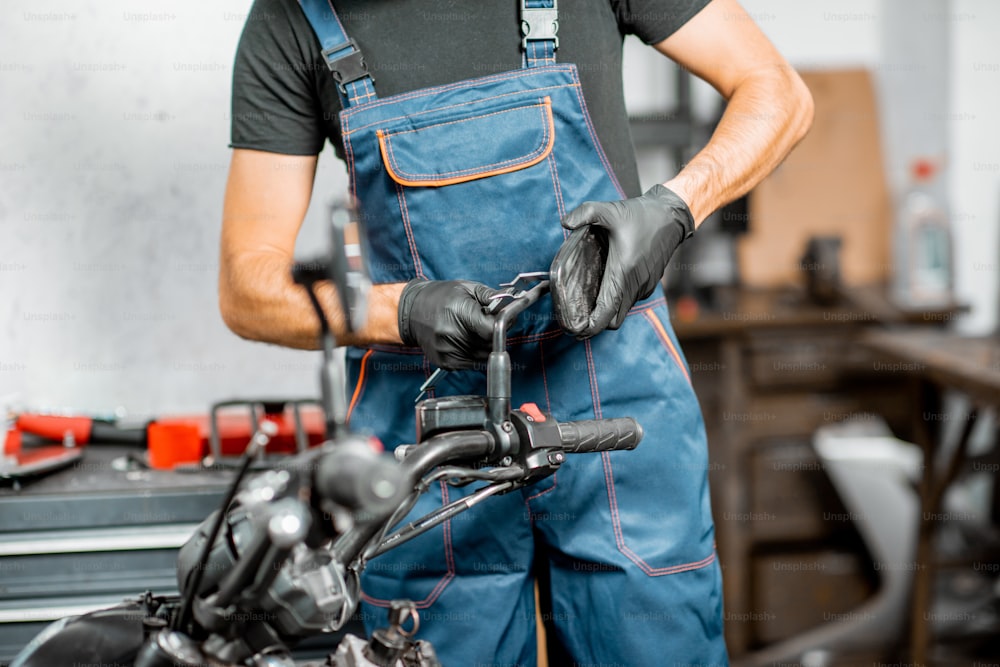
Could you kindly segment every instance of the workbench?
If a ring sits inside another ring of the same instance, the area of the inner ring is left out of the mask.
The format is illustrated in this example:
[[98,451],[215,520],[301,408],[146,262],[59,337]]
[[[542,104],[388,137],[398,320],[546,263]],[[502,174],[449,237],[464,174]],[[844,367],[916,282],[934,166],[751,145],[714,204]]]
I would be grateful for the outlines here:
[[232,470],[209,470],[185,473],[144,469],[128,464],[128,458],[141,452],[135,448],[88,444],[81,459],[66,468],[32,479],[19,480],[19,487],[7,479],[0,488],[0,646],[0,665],[5,663],[51,620],[113,605],[147,590],[168,594],[177,592],[175,561],[177,550],[190,536],[196,526],[222,502]]
[[851,611],[872,594],[879,582],[861,541],[811,447],[811,437],[822,425],[880,415],[901,439],[913,437],[911,375],[905,372],[884,373],[878,352],[858,344],[865,333],[903,322],[923,329],[938,329],[955,315],[956,308],[904,312],[890,304],[882,287],[853,289],[834,306],[813,304],[803,289],[722,290],[715,307],[686,322],[675,316],[672,322],[690,366],[692,380],[705,417],[709,446],[709,471],[720,561],[723,571],[726,639],[734,663],[762,648],[773,645]]
[[[136,464],[142,453],[140,449],[89,443],[82,458],[71,466],[31,480],[22,480],[19,489],[8,480],[0,488],[0,665],[4,665],[33,637],[54,619],[111,606],[149,590],[159,594],[177,594],[175,562],[178,548],[185,543],[197,526],[220,505],[236,470],[232,468],[199,469],[183,472],[152,470]],[[317,658],[338,643],[342,632],[303,641],[295,656],[305,659]],[[362,632],[361,624],[354,620],[342,631]]]
[[[910,628],[910,660],[916,664],[928,664],[931,630],[932,588],[935,575],[938,571],[938,560],[935,556],[935,537],[944,515],[942,501],[949,486],[959,476],[968,452],[970,439],[978,416],[983,409],[1000,408],[1000,337],[965,337],[938,331],[868,331],[859,340],[863,346],[908,368],[916,377],[918,398],[912,412],[916,444],[922,448],[924,462],[920,487],[920,508]],[[942,412],[942,394],[946,391],[959,392],[968,398],[968,409],[956,416],[963,426],[958,441],[949,452],[945,449],[941,427],[950,415]],[[1000,509],[995,505],[1000,494],[994,489],[992,515],[993,522],[1000,520]]]

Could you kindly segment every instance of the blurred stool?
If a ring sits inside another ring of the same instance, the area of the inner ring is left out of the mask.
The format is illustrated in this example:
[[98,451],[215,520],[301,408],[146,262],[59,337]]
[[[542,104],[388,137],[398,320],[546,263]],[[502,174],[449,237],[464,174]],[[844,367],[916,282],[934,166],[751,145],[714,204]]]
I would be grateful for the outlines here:
[[838,656],[889,650],[901,642],[912,585],[920,501],[914,486],[920,475],[922,456],[919,448],[894,438],[880,421],[865,420],[830,425],[816,430],[813,441],[814,449],[871,555],[880,579],[878,591],[860,607],[845,614],[838,614],[838,619],[744,657],[738,664],[747,667],[780,664],[801,664],[805,667],[821,667],[840,663]]

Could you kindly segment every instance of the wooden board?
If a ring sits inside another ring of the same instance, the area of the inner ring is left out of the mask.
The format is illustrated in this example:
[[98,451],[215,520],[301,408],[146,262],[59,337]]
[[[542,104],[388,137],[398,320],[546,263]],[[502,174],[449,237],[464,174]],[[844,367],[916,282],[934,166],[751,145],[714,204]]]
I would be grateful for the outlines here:
[[811,131],[778,168],[751,193],[749,203],[749,233],[740,240],[738,252],[742,281],[748,286],[767,287],[804,283],[801,261],[809,237],[817,235],[840,235],[843,240],[840,256],[842,282],[847,286],[886,281],[891,271],[891,204],[883,167],[876,100],[870,75],[865,69],[800,72],[815,101],[815,118]]

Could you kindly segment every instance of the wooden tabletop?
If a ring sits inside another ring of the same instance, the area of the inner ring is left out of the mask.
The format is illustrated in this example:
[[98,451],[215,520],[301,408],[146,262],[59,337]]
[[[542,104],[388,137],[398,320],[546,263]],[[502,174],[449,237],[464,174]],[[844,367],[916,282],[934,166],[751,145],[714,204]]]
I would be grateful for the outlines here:
[[922,374],[939,385],[964,391],[977,402],[987,405],[1000,405],[1000,336],[969,337],[938,330],[901,330],[872,330],[864,332],[859,338],[859,343],[896,361],[901,367],[893,370],[910,371]]
[[672,307],[672,324],[679,338],[684,339],[713,337],[745,333],[753,330],[798,327],[837,327],[878,324],[944,324],[968,308],[959,304],[952,304],[938,308],[904,309],[891,302],[883,285],[869,285],[841,289],[840,297],[830,305],[815,303],[804,289],[794,287],[762,289],[729,288],[719,290],[716,308],[700,310],[694,317],[686,318],[677,307]]

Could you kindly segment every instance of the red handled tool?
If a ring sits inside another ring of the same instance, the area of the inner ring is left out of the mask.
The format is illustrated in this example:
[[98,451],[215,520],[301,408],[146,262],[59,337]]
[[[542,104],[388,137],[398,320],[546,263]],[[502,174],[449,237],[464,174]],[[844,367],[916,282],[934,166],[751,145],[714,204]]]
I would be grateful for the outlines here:
[[322,411],[315,401],[262,401],[242,400],[216,403],[209,414],[157,418],[141,426],[123,427],[112,421],[90,417],[20,413],[15,422],[15,431],[47,440],[65,443],[60,447],[50,446],[17,447],[23,457],[29,453],[40,454],[42,449],[63,452],[79,452],[79,445],[91,444],[133,445],[148,448],[148,464],[155,469],[171,469],[178,465],[197,463],[209,455],[216,461],[241,455],[261,418],[277,425],[277,432],[268,445],[268,453],[293,453],[318,444],[325,440],[325,423]]
[[93,442],[112,444],[129,444],[142,445],[146,444],[147,426],[128,428],[122,428],[110,421],[83,416],[71,416],[24,413],[17,416],[16,427],[21,431],[49,440],[68,442],[74,442],[81,445]]

